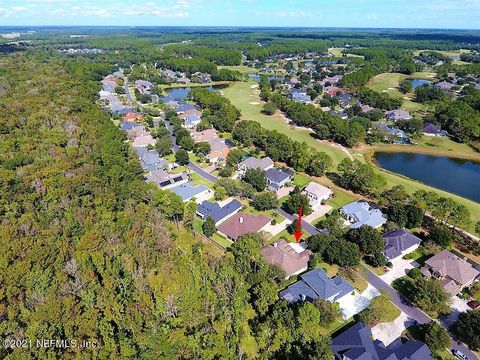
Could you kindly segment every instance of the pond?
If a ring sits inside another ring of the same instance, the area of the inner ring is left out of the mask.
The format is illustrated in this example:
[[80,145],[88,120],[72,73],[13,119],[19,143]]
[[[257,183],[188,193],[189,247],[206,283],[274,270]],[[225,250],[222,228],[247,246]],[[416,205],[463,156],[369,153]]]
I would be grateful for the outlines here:
[[415,89],[420,86],[427,84],[431,84],[432,82],[430,80],[420,79],[414,79],[410,82],[412,82],[412,88]]
[[[180,87],[178,88],[169,88],[165,89],[166,94],[172,98],[177,101],[185,100],[188,96],[190,92],[192,89],[192,87]],[[229,85],[212,85],[208,86],[202,87],[210,91],[213,91],[227,87]]]
[[[281,75],[271,75],[267,77],[269,82],[273,80],[283,81],[285,77]],[[249,78],[253,79],[257,81],[260,81],[261,77],[261,75],[257,74],[250,73],[249,75],[248,73]]]
[[374,154],[378,165],[383,168],[406,176],[419,181],[425,184],[475,201],[480,203],[480,163],[471,161],[441,156],[435,156],[423,154],[407,153],[389,153],[379,152]]

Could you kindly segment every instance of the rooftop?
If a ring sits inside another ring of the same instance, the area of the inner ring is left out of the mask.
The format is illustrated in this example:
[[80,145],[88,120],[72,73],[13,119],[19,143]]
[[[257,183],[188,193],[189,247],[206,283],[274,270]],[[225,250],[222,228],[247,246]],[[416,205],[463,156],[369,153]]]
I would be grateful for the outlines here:
[[218,226],[218,230],[222,233],[234,240],[236,240],[240,237],[246,234],[251,233],[255,233],[261,230],[265,226],[270,223],[271,219],[264,215],[259,215],[257,216],[243,212],[239,212]]
[[267,263],[280,266],[285,272],[287,278],[297,273],[302,270],[307,268],[311,253],[308,249],[298,253],[290,244],[283,239],[281,239],[270,245],[263,247],[260,251],[264,256]]

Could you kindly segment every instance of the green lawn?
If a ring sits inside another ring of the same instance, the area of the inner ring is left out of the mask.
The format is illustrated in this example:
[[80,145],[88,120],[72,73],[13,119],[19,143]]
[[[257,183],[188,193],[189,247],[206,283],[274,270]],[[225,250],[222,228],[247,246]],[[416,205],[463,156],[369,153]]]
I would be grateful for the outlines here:
[[242,73],[247,74],[254,73],[258,73],[258,69],[242,65],[238,65],[240,66],[218,66],[219,69],[226,69],[239,71]]
[[229,247],[234,243],[228,239],[217,233],[214,233],[211,238],[211,240],[212,240],[224,248],[227,248]]
[[338,209],[347,204],[356,200],[358,199],[349,193],[340,189],[334,189],[334,196],[326,201],[325,203],[328,205],[332,206],[334,209]]
[[205,179],[196,173],[195,172],[191,172],[193,173],[190,173],[191,181],[194,185],[203,185],[213,190],[213,183]]
[[237,82],[226,88],[221,91],[235,106],[241,110],[242,114],[242,119],[247,120],[253,120],[259,123],[265,128],[269,130],[276,130],[288,136],[293,139],[301,142],[305,142],[309,145],[318,150],[326,153],[332,158],[335,167],[346,155],[341,149],[332,145],[325,141],[320,141],[313,138],[308,130],[304,129],[296,129],[288,124],[286,119],[278,110],[276,114],[270,116],[261,113],[264,102],[260,99],[259,94],[258,83],[252,79],[246,82]]
[[399,84],[406,79],[422,79],[433,80],[435,76],[435,73],[423,72],[418,72],[411,75],[406,75],[398,73],[383,73],[376,76],[368,82],[368,87],[378,92],[385,92],[394,97],[403,99],[403,103],[402,108],[409,111],[417,111],[426,109],[424,105],[412,101],[412,97],[413,93],[407,94],[401,93],[398,89]]
[[301,188],[305,187],[310,181],[311,181],[309,176],[305,174],[301,173],[295,173],[294,175],[293,182],[295,185]]
[[[270,244],[275,242],[278,240],[283,238],[284,239],[288,242],[295,242],[295,239],[293,235],[288,233],[288,231],[286,229],[279,233],[275,236],[270,239],[269,239],[267,244]],[[304,241],[306,238],[310,236],[310,234],[306,231],[303,228],[302,230],[303,234],[300,240],[300,241]]]
[[393,304],[393,302],[386,296],[382,295],[374,298],[371,302],[368,307],[373,308],[374,307],[378,309],[378,313],[381,314],[379,319],[376,321],[379,323],[387,323],[393,321],[400,316],[401,312],[399,308]]

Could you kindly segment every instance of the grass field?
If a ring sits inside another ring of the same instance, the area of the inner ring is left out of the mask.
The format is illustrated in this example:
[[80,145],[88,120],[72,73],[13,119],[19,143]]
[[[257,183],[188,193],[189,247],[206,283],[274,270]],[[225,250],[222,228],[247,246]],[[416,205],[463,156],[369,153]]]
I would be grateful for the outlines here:
[[[268,130],[276,130],[298,141],[303,141],[317,150],[325,152],[332,158],[334,170],[342,159],[348,156],[339,148],[327,142],[314,139],[306,129],[295,129],[286,122],[282,114],[278,112],[272,116],[265,115],[261,113],[263,103],[258,94],[257,82],[251,79],[247,82],[237,82],[222,90],[223,95],[230,99],[234,105],[242,111],[242,119],[256,121]],[[382,174],[387,179],[388,187],[396,185],[403,185],[410,194],[419,189],[434,191],[441,196],[449,197],[467,207],[472,215],[472,224],[466,230],[473,233],[475,223],[480,220],[480,204],[453,194],[437,189],[400,175],[376,167],[376,171]],[[419,149],[434,155],[447,155],[452,156],[453,151],[460,157],[467,154],[470,159],[475,153],[465,145],[456,143],[448,139],[434,140],[427,137],[420,140]],[[343,190],[344,199],[332,199],[330,205],[337,207],[344,205],[343,201],[351,201],[356,197]],[[415,73],[408,78],[432,78],[433,73]],[[385,77],[392,83],[396,83],[392,79],[396,79],[397,86],[400,76],[408,77],[402,74],[381,74],[385,75],[394,75]],[[335,187],[327,178],[320,178],[319,183],[330,186],[335,191]],[[360,160],[364,158],[360,156],[355,157]],[[378,80],[376,86],[380,86]]]
[[261,112],[264,103],[259,96],[258,83],[252,79],[246,82],[240,82],[234,83],[227,88],[222,89],[221,93],[228,98],[235,106],[241,110],[243,120],[252,120],[258,122],[265,128],[269,130],[276,130],[287,135],[291,138],[301,142],[305,142],[309,145],[318,150],[326,153],[332,158],[335,167],[346,155],[341,149],[326,142],[317,140],[311,136],[309,131],[305,129],[296,129],[288,124],[286,118],[279,112],[271,116],[266,115]]
[[468,159],[480,162],[480,153],[477,152],[469,146],[465,144],[455,142],[447,138],[423,136],[419,139],[414,139],[418,142],[416,145],[406,145],[384,144],[377,144],[374,146],[367,148],[375,151],[390,152],[402,152],[419,153],[430,154],[440,156],[457,157],[463,159]]
[[219,69],[226,69],[239,71],[244,74],[251,74],[258,73],[258,71],[257,69],[246,66],[241,65],[239,66],[218,66]]
[[383,73],[376,76],[368,82],[368,87],[378,92],[385,92],[394,97],[403,99],[403,103],[402,108],[409,111],[421,111],[427,108],[423,105],[412,101],[412,93],[408,94],[404,94],[399,91],[398,87],[403,80],[408,79],[420,79],[433,80],[435,76],[435,73],[423,72],[418,72],[411,75],[406,75],[398,73]]

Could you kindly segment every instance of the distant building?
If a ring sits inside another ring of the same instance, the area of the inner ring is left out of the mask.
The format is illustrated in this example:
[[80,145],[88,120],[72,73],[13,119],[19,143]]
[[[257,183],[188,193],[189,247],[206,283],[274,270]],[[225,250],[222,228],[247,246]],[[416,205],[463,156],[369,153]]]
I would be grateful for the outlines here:
[[456,85],[451,83],[450,83],[446,81],[443,81],[436,84],[435,85],[436,87],[442,90],[449,91]]
[[358,228],[364,225],[368,225],[374,228],[378,228],[385,224],[387,220],[379,208],[372,204],[364,200],[360,200],[358,201],[352,202],[344,206],[339,209],[341,215],[346,219],[349,224],[350,228]]
[[135,149],[139,157],[140,162],[142,167],[145,171],[152,171],[160,169],[164,169],[168,164],[168,162],[160,157],[158,152],[155,150],[148,150],[144,147],[135,148]]
[[379,128],[387,133],[385,136],[385,140],[390,141],[392,136],[394,140],[393,142],[397,144],[407,144],[410,142],[410,138],[407,136],[403,130],[389,126],[384,124],[379,124]]
[[412,117],[409,113],[409,112],[402,109],[397,109],[395,110],[387,111],[385,114],[386,118],[391,121],[395,122],[401,120],[408,120],[412,119]]
[[136,80],[135,82],[135,86],[138,91],[142,94],[150,94],[151,89],[153,85],[151,82],[143,80]]
[[128,112],[123,116],[124,121],[134,122],[138,123],[142,121],[143,119],[143,115],[138,113],[132,112]]
[[224,139],[216,138],[207,142],[209,143],[211,148],[209,154],[206,155],[211,164],[216,164],[220,162],[225,162],[227,157],[230,150]]
[[444,130],[442,130],[440,125],[433,124],[429,123],[425,123],[423,129],[423,133],[425,136],[429,136],[442,137],[448,136],[448,132]]
[[194,132],[191,134],[192,138],[196,143],[201,142],[209,142],[209,141],[217,139],[217,134],[215,129],[211,128],[200,132]]

